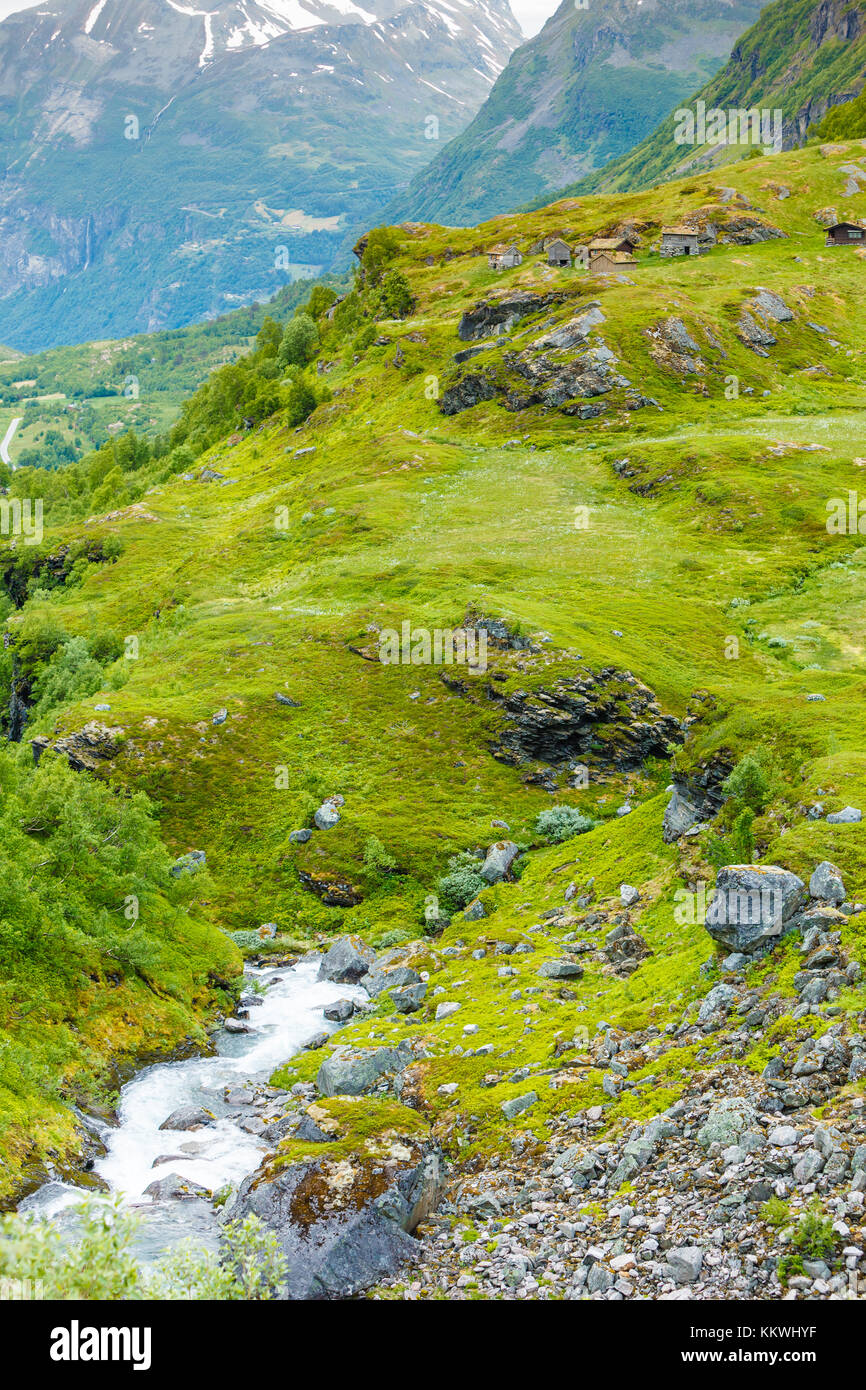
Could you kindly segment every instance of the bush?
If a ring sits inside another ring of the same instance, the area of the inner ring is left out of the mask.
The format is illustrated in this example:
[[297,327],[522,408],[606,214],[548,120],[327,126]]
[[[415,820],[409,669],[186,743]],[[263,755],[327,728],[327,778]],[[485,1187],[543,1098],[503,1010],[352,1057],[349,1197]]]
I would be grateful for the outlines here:
[[19,1216],[6,1216],[0,1225],[0,1275],[5,1279],[30,1280],[46,1300],[177,1300],[268,1301],[279,1297],[286,1280],[287,1267],[275,1234],[265,1228],[255,1216],[229,1222],[221,1230],[218,1254],[190,1244],[177,1247],[148,1270],[139,1267],[133,1253],[133,1244],[141,1219],[124,1209],[119,1201],[88,1200],[78,1208],[79,1232],[71,1241],[63,1238],[53,1224]]
[[377,949],[384,950],[403,944],[410,939],[407,933],[399,929],[392,929],[375,938],[373,943]]
[[386,849],[380,840],[374,836],[369,836],[365,842],[363,860],[365,867],[372,872],[385,874],[393,871],[397,866],[397,861]]
[[316,396],[311,389],[303,380],[299,379],[293,383],[289,389],[286,405],[286,411],[287,423],[291,426],[296,426],[304,422],[316,408],[317,402]]
[[277,356],[278,363],[283,367],[290,365],[305,365],[315,353],[319,340],[318,330],[315,321],[306,313],[300,312],[286,324]]
[[440,878],[437,884],[437,891],[440,899],[446,910],[453,911],[462,910],[487,885],[477,869],[477,862],[467,855],[453,856],[449,863],[449,872]]
[[54,654],[50,662],[42,668],[33,685],[34,707],[32,713],[33,720],[37,720],[56,706],[67,705],[91,695],[103,685],[103,668],[91,654],[86,640],[79,636],[68,639]]
[[585,833],[594,828],[597,822],[581,813],[576,808],[562,804],[540,812],[536,821],[536,832],[552,844],[561,843],[575,836]]
[[764,810],[772,795],[772,785],[770,776],[766,766],[768,756],[762,748],[753,753],[746,754],[739,762],[723,784],[723,792],[742,807],[747,807],[759,815]]
[[400,271],[390,270],[383,277],[379,296],[382,314],[386,317],[393,318],[403,318],[412,310],[413,302],[410,285],[406,277]]
[[827,1260],[831,1257],[836,1248],[839,1239],[833,1228],[832,1220],[828,1217],[824,1217],[817,1202],[813,1202],[810,1207],[801,1217],[791,1242],[804,1258]]

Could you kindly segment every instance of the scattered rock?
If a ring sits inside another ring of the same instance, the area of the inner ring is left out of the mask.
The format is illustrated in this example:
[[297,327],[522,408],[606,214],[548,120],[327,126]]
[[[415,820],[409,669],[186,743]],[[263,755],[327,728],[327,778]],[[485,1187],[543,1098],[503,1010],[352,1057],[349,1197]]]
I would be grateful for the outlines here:
[[840,903],[845,900],[845,892],[843,880],[839,869],[830,862],[825,860],[818,865],[812,874],[809,881],[809,890],[811,898],[822,900],[826,902]]
[[369,971],[376,961],[376,953],[357,936],[345,936],[335,941],[326,954],[320,965],[317,978],[321,980],[330,980],[335,982],[356,984]]
[[200,1107],[186,1106],[175,1110],[160,1124],[159,1129],[164,1130],[186,1131],[198,1129],[215,1123],[215,1117],[213,1113]]

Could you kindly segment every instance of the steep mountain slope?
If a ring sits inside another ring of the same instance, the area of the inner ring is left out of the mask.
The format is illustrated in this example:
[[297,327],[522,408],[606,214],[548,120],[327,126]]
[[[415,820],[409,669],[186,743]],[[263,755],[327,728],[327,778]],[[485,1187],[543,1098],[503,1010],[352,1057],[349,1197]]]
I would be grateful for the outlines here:
[[[726,66],[685,103],[694,112],[701,101],[707,110],[781,112],[781,148],[794,148],[805,143],[811,128],[836,106],[847,104],[862,91],[866,77],[866,2],[862,0],[774,0],[747,34],[737,43]],[[690,169],[702,170],[735,161],[754,148],[751,125],[743,136],[737,119],[735,136],[709,142],[677,143],[678,117],[670,114],[657,130],[633,150],[562,193],[623,190],[649,186],[663,179],[681,177]],[[851,138],[858,131],[842,126],[835,138]]]
[[550,193],[632,147],[676,101],[684,98],[726,59],[734,42],[759,13],[763,0],[602,0],[584,6],[565,0],[538,36],[515,52],[478,115],[386,210],[393,221],[406,217],[466,225],[530,200],[548,201]]
[[396,3],[390,0],[369,6],[228,4],[206,11],[161,0],[74,0],[55,10],[26,11],[0,24],[0,158],[4,172],[0,202],[0,338],[24,350],[184,324],[272,294],[289,279],[328,267],[352,226],[369,224],[391,195],[430,156],[432,133],[448,139],[475,111],[521,35],[505,0]]
[[[711,175],[632,195],[569,200],[474,231],[408,225],[365,257],[365,282],[329,317],[314,308],[322,338],[306,375],[320,402],[303,422],[286,408],[254,419],[237,374],[218,377],[189,408],[186,436],[165,456],[121,460],[100,455],[64,474],[22,470],[9,481],[10,499],[43,498],[46,531],[39,545],[8,538],[0,556],[6,612],[0,671],[23,736],[0,766],[32,787],[31,738],[43,777],[69,762],[120,796],[131,786],[152,795],[170,854],[204,853],[207,870],[183,875],[197,915],[258,954],[260,924],[276,924],[275,957],[354,931],[430,973],[427,993],[407,1026],[386,990],[341,1038],[370,1048],[416,1037],[419,1053],[402,1085],[454,1163],[555,1140],[578,1112],[618,1153],[636,1125],[686,1097],[705,1114],[717,1094],[753,1094],[764,1109],[845,1104],[863,1094],[863,1073],[824,1094],[825,1072],[790,1070],[820,1034],[848,1039],[862,1031],[866,852],[863,822],[825,817],[866,800],[861,710],[866,688],[861,444],[866,393],[862,251],[826,249],[821,214],[840,197],[862,144],[754,159],[725,171],[736,195],[723,202]],[[57,989],[58,953],[31,958],[44,938],[2,929],[17,989],[0,995],[0,1028],[16,1049],[0,1078],[2,1191],[13,1192],[28,1161],[75,1146],[63,1097],[99,1094],[94,1061],[74,1086],[61,1049],[52,1091],[45,1081],[57,1029],[118,987],[140,990],[136,1023],[155,1017],[143,1002],[164,968],[143,956],[151,928],[143,911],[137,950],[116,962],[117,943]],[[745,858],[808,877],[827,859],[843,873],[851,912],[823,918],[828,955],[800,970],[799,936],[739,973],[701,925],[717,867]],[[554,230],[576,240],[629,225],[641,237],[636,265],[610,278],[552,270],[529,247]],[[379,659],[383,631],[489,630],[486,668]],[[41,854],[42,820],[15,813],[40,894],[65,891],[67,860]],[[653,249],[660,224],[692,219],[710,248],[704,257],[665,262]],[[280,406],[280,334],[263,332],[248,384]],[[483,888],[477,856],[502,834],[523,852],[511,880]],[[597,824],[559,844],[538,815],[569,806]],[[486,244],[516,239],[527,259],[502,276],[487,269]],[[338,1111],[340,1126],[373,1125],[386,1101],[373,1093]],[[323,1054],[312,1050],[277,1074],[281,1087],[315,1077]],[[582,1028],[621,1045],[625,1077],[588,1046]],[[731,1230],[760,1216],[747,1171]],[[608,1223],[608,1199],[582,1216],[589,1243]],[[754,1273],[758,1297],[780,1296],[773,1262]],[[669,833],[685,803],[699,818],[679,839]],[[398,291],[404,316],[388,318],[381,286]],[[811,978],[825,992],[804,1012],[798,993]],[[866,217],[865,192],[847,205]],[[480,909],[460,910],[480,888]]]

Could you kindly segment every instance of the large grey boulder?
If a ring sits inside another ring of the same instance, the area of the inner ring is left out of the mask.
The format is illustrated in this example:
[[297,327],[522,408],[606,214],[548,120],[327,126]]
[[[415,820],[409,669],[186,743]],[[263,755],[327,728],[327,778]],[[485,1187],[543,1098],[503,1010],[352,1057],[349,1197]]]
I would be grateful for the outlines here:
[[584,972],[583,967],[576,961],[562,958],[557,960],[546,961],[542,963],[538,970],[538,974],[546,978],[557,979],[580,978]]
[[323,1096],[350,1095],[359,1095],[370,1089],[384,1075],[402,1070],[406,1063],[407,1058],[401,1048],[362,1048],[340,1047],[322,1063],[316,1078],[316,1086]]
[[215,1117],[212,1112],[199,1107],[187,1106],[176,1109],[159,1126],[159,1130],[187,1131],[198,1129],[215,1123]]
[[255,1216],[276,1233],[289,1270],[284,1295],[289,1300],[347,1299],[397,1272],[406,1263],[418,1257],[419,1246],[409,1233],[436,1208],[444,1186],[439,1149],[401,1135],[387,1135],[361,1153],[333,1161],[326,1154],[280,1167],[270,1160],[242,1183],[231,1213],[233,1217]]
[[156,1180],[147,1186],[144,1191],[144,1195],[150,1196],[156,1201],[181,1200],[189,1200],[209,1197],[210,1193],[207,1189],[191,1180],[182,1177],[174,1172]]
[[402,989],[394,990],[391,996],[397,1012],[403,1014],[415,1012],[421,1008],[427,992],[427,984],[422,982],[406,986]]
[[727,1014],[737,998],[736,990],[723,982],[713,987],[704,998],[699,1009],[698,1018],[699,1023],[704,1023],[710,1021],[716,1013],[722,1013]]
[[822,861],[816,868],[810,877],[809,886],[809,891],[812,898],[828,902],[843,902],[845,898],[844,884],[840,870],[829,861]]
[[682,1284],[695,1282],[700,1276],[703,1260],[703,1252],[699,1247],[695,1246],[672,1248],[667,1253],[667,1261],[676,1282]]
[[339,809],[333,800],[328,799],[314,812],[314,824],[320,830],[327,830],[337,825],[340,819]]
[[793,924],[793,919],[806,901],[805,885],[795,874],[776,866],[750,865],[732,865],[719,870],[715,893],[706,915],[706,929],[711,936],[731,951],[753,954],[764,951],[776,943]]
[[351,1017],[355,1011],[354,1001],[347,999],[340,999],[325,1007],[323,1011],[323,1015],[327,1020],[338,1023],[344,1023]]
[[397,963],[382,967],[380,962],[370,970],[363,978],[362,985],[370,997],[376,997],[386,991],[401,989],[418,984],[421,980],[420,974],[406,965]]
[[513,842],[505,840],[494,843],[489,847],[484,863],[480,871],[481,877],[490,885],[495,884],[503,880],[509,872],[512,863],[519,853],[518,846]]
[[328,980],[340,983],[356,983],[366,975],[376,961],[376,952],[356,936],[345,936],[334,942],[321,962],[318,974],[318,980]]
[[860,809],[849,806],[845,806],[842,810],[828,814],[826,818],[828,824],[860,823],[862,816]]

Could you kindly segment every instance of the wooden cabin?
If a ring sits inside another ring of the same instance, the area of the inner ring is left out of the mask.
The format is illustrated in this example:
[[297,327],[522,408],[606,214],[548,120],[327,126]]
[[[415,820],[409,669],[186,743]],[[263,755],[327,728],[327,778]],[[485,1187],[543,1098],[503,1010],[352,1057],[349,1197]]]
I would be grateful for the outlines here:
[[600,274],[620,272],[636,265],[636,257],[629,252],[608,250],[597,251],[594,255],[590,247],[591,255],[589,268],[591,274]]
[[515,244],[499,244],[490,248],[487,253],[489,269],[500,270],[517,267],[522,263],[522,255]]
[[553,238],[545,247],[548,265],[563,268],[570,267],[572,263],[572,252],[568,244],[560,238]]
[[684,255],[697,256],[700,252],[698,237],[698,232],[693,228],[681,225],[662,227],[662,237],[660,254],[664,257],[670,257]]
[[866,228],[857,223],[843,222],[828,228],[825,243],[826,247],[847,246],[845,245],[866,246]]

